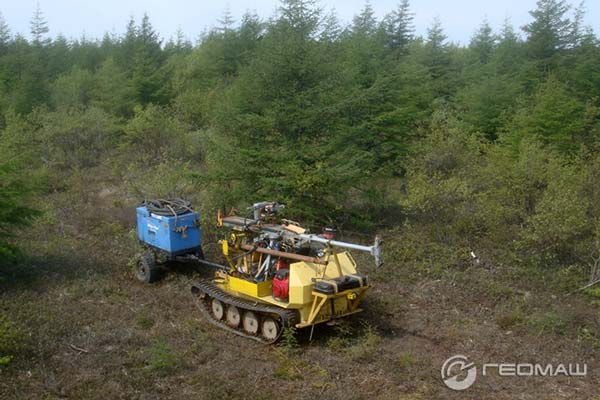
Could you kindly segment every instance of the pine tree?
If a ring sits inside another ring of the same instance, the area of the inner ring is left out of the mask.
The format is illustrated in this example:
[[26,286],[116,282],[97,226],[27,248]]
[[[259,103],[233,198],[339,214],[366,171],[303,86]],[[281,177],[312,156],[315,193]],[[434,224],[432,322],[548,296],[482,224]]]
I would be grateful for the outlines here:
[[153,102],[162,102],[162,98],[161,91],[163,87],[165,77],[161,75],[160,68],[163,62],[163,55],[161,47],[161,40],[158,34],[151,25],[148,15],[144,14],[142,21],[137,31],[137,35],[135,41],[135,49],[132,76],[132,84],[134,92],[138,100],[141,104],[145,104]]
[[447,67],[450,61],[447,43],[446,44],[447,37],[445,34],[440,20],[436,17],[427,32],[427,39],[425,47],[425,64],[429,67],[432,77],[435,79],[442,77],[447,71]]
[[107,112],[117,116],[131,116],[134,106],[134,96],[132,88],[128,85],[126,72],[115,62],[113,58],[109,58],[102,63],[94,77],[96,84],[94,88],[91,102],[93,106],[101,108]]
[[289,28],[297,37],[303,40],[307,40],[312,37],[320,24],[321,10],[315,6],[315,0],[281,0],[282,4],[279,8],[279,10],[281,17],[279,21]]
[[534,59],[539,60],[546,60],[553,56],[557,51],[564,49],[571,45],[573,40],[572,35],[573,24],[567,15],[571,7],[565,0],[538,0],[536,9],[529,13],[535,20],[521,28],[527,33],[527,44],[530,56]]
[[567,153],[576,150],[584,135],[592,131],[589,128],[595,116],[589,114],[585,104],[578,99],[572,94],[567,86],[553,75],[550,75],[546,81],[540,86],[534,96],[532,105],[527,108],[522,108],[515,118],[515,125],[512,130],[513,135],[522,136],[533,136],[542,140],[560,151]]
[[571,30],[569,34],[569,40],[570,46],[574,47],[579,46],[581,42],[585,35],[585,30],[583,26],[583,22],[585,15],[585,5],[583,1],[582,1],[575,10],[572,24],[571,25]]
[[600,41],[589,27],[582,33],[580,43],[574,58],[572,67],[568,72],[569,79],[572,80],[573,85],[578,93],[588,98],[600,98]]
[[0,191],[0,268],[12,262],[18,253],[16,248],[11,243],[10,239],[17,228],[22,227],[31,222],[31,217],[39,214],[38,212],[28,207],[27,205],[34,192],[34,186],[31,181],[30,173],[26,168],[27,163],[18,158],[22,153],[20,149],[17,153],[11,148],[5,149],[3,145],[0,149],[0,187],[3,187]]
[[518,36],[509,20],[507,18],[504,22],[499,34],[498,44],[495,51],[492,56],[492,61],[498,72],[502,74],[517,75],[521,65],[522,65],[525,60],[523,44]]
[[325,18],[323,23],[323,27],[319,37],[321,41],[328,43],[336,42],[340,37],[342,30],[339,19],[337,17],[333,9]]
[[253,13],[247,12],[242,16],[240,25],[237,31],[237,35],[239,44],[239,49],[240,53],[239,56],[240,60],[239,61],[241,65],[247,64],[253,55],[257,45],[264,34],[264,25],[258,16]]
[[126,71],[128,76],[131,76],[133,68],[133,62],[138,44],[138,33],[135,21],[131,16],[127,23],[125,34],[122,36],[118,46],[118,52],[114,60]]
[[72,65],[71,60],[72,52],[70,52],[70,46],[67,38],[60,34],[48,45],[48,50],[49,54],[48,59],[48,73],[50,77],[56,77],[70,69]]
[[351,30],[354,35],[365,35],[367,36],[372,34],[376,31],[377,27],[377,21],[374,15],[374,11],[370,2],[367,0],[363,8],[360,13],[354,17],[352,25]]
[[491,55],[495,48],[496,44],[496,38],[493,34],[492,28],[487,20],[484,20],[472,38],[470,43],[470,47],[475,53],[480,63],[485,64],[489,62]]
[[192,44],[185,36],[180,26],[178,28],[175,35],[175,39],[171,38],[169,40],[166,44],[164,48],[166,54],[170,55],[189,52],[192,48]]
[[353,22],[345,34],[348,51],[348,57],[355,81],[362,87],[367,87],[371,85],[381,71],[381,66],[383,62],[385,50],[385,36],[379,26],[372,7],[369,1],[367,1],[360,13],[353,18]]
[[427,44],[431,49],[438,50],[444,50],[446,47],[446,43],[447,37],[444,32],[443,27],[440,20],[436,17],[433,22],[431,26],[427,29]]
[[503,43],[516,43],[519,39],[519,37],[515,31],[513,25],[511,24],[509,19],[507,17],[503,23],[502,28],[500,34],[500,41]]
[[389,15],[385,24],[385,28],[388,46],[393,50],[397,50],[402,53],[406,52],[409,43],[413,40],[414,32],[413,20],[414,16],[410,9],[409,0],[402,0],[397,9]]
[[6,50],[8,46],[11,37],[10,30],[10,29],[3,16],[1,12],[0,13],[0,54],[4,53]]
[[189,51],[192,49],[192,45],[190,41],[186,38],[183,31],[181,27],[179,26],[176,32],[176,37],[175,46],[176,50],[181,51]]
[[224,9],[223,15],[218,21],[220,25],[218,29],[219,31],[223,33],[230,32],[233,28],[235,21],[228,6],[226,6],[225,11]]
[[33,39],[33,43],[38,46],[47,44],[50,40],[43,36],[49,32],[47,22],[44,18],[39,3],[37,3],[36,9],[30,23],[30,31]]

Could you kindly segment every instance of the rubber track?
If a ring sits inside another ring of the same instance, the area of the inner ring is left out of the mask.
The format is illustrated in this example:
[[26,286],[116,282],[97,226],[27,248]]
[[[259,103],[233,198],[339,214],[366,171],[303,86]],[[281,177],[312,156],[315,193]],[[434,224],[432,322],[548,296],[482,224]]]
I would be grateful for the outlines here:
[[[233,296],[222,290],[209,280],[202,280],[192,286],[191,290],[196,299],[196,304],[206,319],[213,324],[229,332],[266,344],[272,344],[277,342],[280,338],[285,327],[293,326],[299,322],[299,314],[297,310],[290,310]],[[282,328],[279,332],[278,336],[273,340],[268,340],[264,337],[248,334],[241,329],[243,328],[236,329],[228,326],[224,320],[220,321],[214,319],[210,310],[210,303],[209,299],[215,298],[228,305],[233,305],[241,310],[248,310],[256,312],[261,316],[267,314],[272,317],[277,316]],[[204,299],[199,296],[200,292],[205,294]]]

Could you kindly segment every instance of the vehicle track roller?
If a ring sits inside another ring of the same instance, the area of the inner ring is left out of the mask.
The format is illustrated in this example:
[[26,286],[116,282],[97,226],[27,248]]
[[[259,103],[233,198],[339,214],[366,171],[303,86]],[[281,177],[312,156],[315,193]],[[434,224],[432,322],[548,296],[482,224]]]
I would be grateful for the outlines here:
[[280,336],[281,325],[276,320],[269,316],[265,316],[262,320],[261,327],[261,335],[269,341],[275,340]]
[[[209,323],[227,331],[265,344],[272,344],[278,341],[281,337],[284,326],[293,326],[299,321],[300,317],[297,310],[283,309],[272,305],[259,303],[235,297],[218,288],[211,280],[201,280],[192,286],[191,290],[196,299],[196,303],[201,313]],[[236,307],[242,318],[238,326],[233,327],[228,324],[227,313],[230,307]],[[244,326],[244,317],[250,313],[254,314],[254,322],[248,334]],[[220,305],[223,312],[220,318],[216,317],[213,307],[213,301],[220,301],[214,304]],[[274,322],[277,329],[273,329]],[[260,329],[264,331],[259,334]]]
[[239,326],[240,325],[241,317],[241,313],[240,311],[237,307],[233,305],[229,305],[227,308],[226,315],[226,320],[228,325],[235,328]]
[[224,315],[224,308],[223,304],[220,300],[216,299],[212,299],[211,302],[211,309],[213,317],[217,320],[222,320]]
[[257,314],[251,311],[245,311],[242,320],[243,328],[246,333],[253,335],[257,335],[259,328],[259,320]]

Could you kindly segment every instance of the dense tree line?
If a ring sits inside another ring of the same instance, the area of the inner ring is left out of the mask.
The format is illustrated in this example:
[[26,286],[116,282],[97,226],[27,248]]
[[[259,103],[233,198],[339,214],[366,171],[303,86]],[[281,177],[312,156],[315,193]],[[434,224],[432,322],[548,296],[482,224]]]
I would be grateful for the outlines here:
[[[600,250],[599,136],[600,132],[600,43],[594,32],[583,24],[584,10],[561,0],[539,0],[529,23],[517,30],[508,21],[497,32],[484,20],[465,46],[449,41],[439,20],[434,20],[424,37],[416,35],[408,0],[379,20],[368,2],[347,26],[332,13],[326,14],[312,0],[282,0],[276,17],[266,20],[248,12],[237,22],[226,12],[218,27],[206,33],[193,45],[179,32],[176,38],[164,42],[145,15],[139,23],[132,19],[121,36],[107,34],[101,39],[48,37],[48,25],[39,9],[31,18],[31,39],[12,34],[6,21],[0,18],[0,118],[2,155],[19,155],[0,159],[2,186],[9,171],[42,171],[50,177],[107,163],[120,164],[122,177],[132,186],[140,185],[134,165],[143,165],[159,177],[173,176],[203,190],[211,204],[239,204],[267,198],[287,202],[297,217],[357,229],[401,228],[403,237],[397,258],[429,260],[431,266],[463,263],[470,249],[484,249],[490,259],[519,259],[541,265],[576,266],[580,271],[591,267]],[[139,189],[145,194],[166,195],[182,185]],[[4,190],[0,202],[21,203]],[[2,208],[12,215],[12,205]],[[3,215],[0,227],[9,221]]]

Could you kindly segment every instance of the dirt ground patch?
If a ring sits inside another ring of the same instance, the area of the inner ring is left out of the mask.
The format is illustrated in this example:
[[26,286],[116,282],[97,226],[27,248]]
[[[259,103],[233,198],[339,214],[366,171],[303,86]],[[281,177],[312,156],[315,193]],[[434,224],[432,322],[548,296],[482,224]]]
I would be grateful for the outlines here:
[[[584,297],[549,294],[526,282],[505,282],[498,271],[473,269],[435,278],[417,275],[409,266],[397,265],[390,259],[379,271],[370,266],[369,260],[356,255],[365,272],[370,273],[374,287],[367,296],[364,312],[335,327],[319,326],[311,342],[306,331],[298,332],[298,346],[284,345],[267,347],[222,331],[205,322],[195,309],[188,289],[203,273],[183,269],[148,287],[137,282],[127,264],[135,252],[127,221],[117,224],[101,226],[87,234],[67,232],[60,236],[31,237],[25,245],[35,256],[3,273],[0,296],[0,310],[20,330],[21,346],[10,363],[0,369],[0,398],[13,399],[54,398],[121,399],[216,399],[220,398],[265,399],[283,396],[296,399],[460,399],[593,399],[600,395],[598,307]],[[460,392],[449,390],[441,381],[440,370],[445,358],[461,353],[474,362],[588,363],[587,378],[543,377],[514,378],[495,376],[480,377],[470,389]]]

